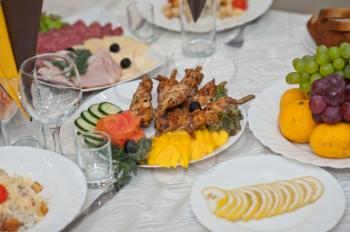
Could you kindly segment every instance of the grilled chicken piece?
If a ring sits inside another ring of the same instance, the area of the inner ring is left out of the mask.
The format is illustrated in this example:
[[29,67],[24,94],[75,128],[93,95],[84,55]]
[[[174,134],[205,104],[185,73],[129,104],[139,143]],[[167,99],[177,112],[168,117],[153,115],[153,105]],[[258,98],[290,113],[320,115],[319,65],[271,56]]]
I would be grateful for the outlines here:
[[133,98],[130,106],[129,109],[133,114],[141,119],[141,125],[144,127],[148,127],[150,124],[153,118],[154,112],[153,113],[152,100],[152,96],[151,91],[152,93],[153,84],[152,80],[147,76],[145,76],[141,82],[133,96]]
[[190,95],[194,95],[197,92],[198,88],[202,81],[204,76],[202,72],[201,74],[202,67],[200,66],[198,66],[194,69],[186,69],[185,72],[185,76],[181,81],[180,83],[182,83],[188,86],[191,90]]
[[164,99],[164,97],[171,88],[173,86],[179,83],[178,82],[176,79],[177,70],[175,69],[174,69],[171,74],[170,78],[168,78],[164,76],[158,75],[155,79],[159,81],[159,83],[157,89],[157,94],[158,96],[157,99],[158,104],[163,97]]

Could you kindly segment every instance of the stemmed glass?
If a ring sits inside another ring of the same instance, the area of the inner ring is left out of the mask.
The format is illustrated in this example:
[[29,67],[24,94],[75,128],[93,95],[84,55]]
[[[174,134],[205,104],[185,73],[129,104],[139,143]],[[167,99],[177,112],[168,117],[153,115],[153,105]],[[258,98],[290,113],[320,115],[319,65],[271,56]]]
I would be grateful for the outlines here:
[[53,137],[54,145],[54,151],[63,154],[62,147],[59,136],[60,128],[64,121],[70,116],[71,116],[78,107],[82,96],[82,91],[80,83],[79,74],[75,64],[74,57],[69,53],[54,53],[52,54],[43,54],[32,57],[28,59],[21,65],[20,72],[20,86],[21,100],[24,106],[33,118],[47,125]]

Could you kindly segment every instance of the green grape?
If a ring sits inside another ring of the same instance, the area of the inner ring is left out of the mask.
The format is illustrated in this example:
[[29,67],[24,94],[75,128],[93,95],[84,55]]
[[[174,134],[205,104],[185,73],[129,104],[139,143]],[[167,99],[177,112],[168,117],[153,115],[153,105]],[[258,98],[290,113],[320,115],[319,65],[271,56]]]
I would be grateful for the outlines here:
[[311,83],[309,82],[303,82],[299,84],[299,87],[303,92],[308,93],[310,92],[311,88]]
[[322,65],[320,68],[320,73],[322,76],[326,76],[333,73],[334,72],[334,68],[333,68],[332,64],[328,63],[329,64]]
[[333,65],[336,70],[342,70],[344,68],[345,64],[344,60],[341,58],[337,58],[333,61]]
[[346,42],[342,42],[339,47],[341,49],[343,49],[350,46],[350,43]]
[[304,67],[305,63],[302,59],[298,58],[295,58],[292,63],[293,63],[293,65],[294,69],[298,72],[302,72]]
[[315,58],[313,56],[309,55],[304,55],[302,58],[303,61],[305,62],[309,60],[313,60]]
[[300,80],[300,74],[297,72],[291,72],[287,74],[286,78],[286,82],[289,84],[298,84]]
[[317,53],[315,57],[315,59],[317,63],[317,64],[322,65],[326,64],[330,62],[329,58],[326,52],[319,52],[321,53]]
[[339,70],[335,72],[337,74],[343,77],[345,76],[344,71],[345,70]]
[[346,65],[348,66],[345,66],[344,71],[344,77],[348,79],[350,79],[350,65]]
[[310,77],[310,80],[311,84],[315,81],[319,79],[322,79],[322,75],[320,73],[316,72],[317,73],[313,73]]
[[350,46],[346,46],[348,47],[344,47],[339,50],[341,50],[341,54],[343,58],[348,59],[350,58]]
[[311,74],[317,72],[319,67],[318,68],[318,64],[313,60],[309,60],[305,62],[304,70],[309,73]]
[[316,48],[316,52],[318,53],[327,52],[328,48],[324,45],[320,45]]
[[302,72],[300,75],[299,82],[300,80],[300,83],[304,82],[308,82],[309,80],[310,74],[306,72]]
[[330,47],[327,52],[328,56],[332,59],[330,60],[333,60],[340,57],[341,53],[340,55],[340,49],[338,47],[332,46],[334,47]]

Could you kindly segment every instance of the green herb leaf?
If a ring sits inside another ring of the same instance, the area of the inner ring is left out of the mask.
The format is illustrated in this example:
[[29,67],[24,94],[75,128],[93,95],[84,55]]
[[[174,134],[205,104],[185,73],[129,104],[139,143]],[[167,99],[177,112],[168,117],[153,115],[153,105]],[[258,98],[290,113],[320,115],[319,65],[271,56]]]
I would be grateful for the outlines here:
[[216,88],[216,94],[214,100],[214,101],[222,97],[227,96],[227,91],[228,91],[225,86],[227,82],[225,81],[223,82],[221,82]]
[[88,59],[92,54],[89,50],[85,49],[77,49],[72,52],[74,55],[75,56],[71,56],[75,59],[76,66],[80,75],[82,75],[86,73],[88,66]]
[[219,130],[223,129],[227,131],[228,132],[230,136],[232,136],[238,133],[241,129],[240,122],[243,118],[243,117],[240,111],[237,106],[238,105],[232,105],[228,107],[220,114],[220,119],[218,123],[210,126],[209,129],[214,130]]

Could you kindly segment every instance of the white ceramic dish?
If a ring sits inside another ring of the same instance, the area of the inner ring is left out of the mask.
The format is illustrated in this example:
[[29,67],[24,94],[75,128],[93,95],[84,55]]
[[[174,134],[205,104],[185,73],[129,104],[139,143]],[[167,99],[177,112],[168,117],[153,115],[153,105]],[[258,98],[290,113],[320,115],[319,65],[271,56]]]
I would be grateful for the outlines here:
[[309,145],[307,144],[298,144],[288,141],[280,132],[278,124],[279,106],[280,97],[287,89],[297,87],[286,84],[283,78],[283,80],[278,81],[270,87],[266,89],[256,97],[256,98],[252,103],[248,112],[248,120],[250,129],[258,140],[263,144],[275,152],[283,155],[288,158],[297,160],[304,163],[312,164],[317,166],[339,168],[350,168],[350,158],[340,159],[332,159],[320,157],[313,153]]
[[46,216],[29,231],[41,232],[54,231],[60,231],[79,213],[85,201],[87,190],[85,177],[79,168],[73,162],[58,154],[45,150],[34,148],[9,146],[11,147],[0,147],[0,169],[3,169],[11,175],[16,174],[27,177],[39,182],[44,188],[41,195],[48,200],[48,206],[49,210]]
[[[85,102],[67,121],[61,128],[62,132],[61,134],[69,135],[68,138],[74,137],[74,120],[79,116],[82,111],[86,109],[93,104],[98,103],[105,101],[111,102],[117,105],[123,109],[128,109],[133,95],[137,88],[139,83],[138,81],[132,81],[114,87],[106,90],[94,96]],[[225,150],[239,139],[243,132],[245,128],[247,119],[246,112],[244,107],[239,107],[244,117],[241,121],[241,131],[237,134],[235,136],[231,136],[225,144],[206,157],[204,157],[200,160],[190,162],[192,163],[198,162],[200,161],[212,157]],[[153,123],[145,130],[147,138],[148,137],[154,136],[155,132]],[[157,81],[154,81],[153,92],[152,96],[153,100],[153,106],[157,105],[156,104],[156,97]],[[157,168],[158,166],[143,165],[140,167],[151,168]],[[203,73],[210,73],[210,69],[206,72],[205,66],[204,65]],[[215,76],[209,75],[203,75],[208,78],[212,78]],[[212,80],[204,78],[203,83]],[[66,138],[62,138],[63,141]]]
[[[276,155],[250,155],[252,156],[235,158],[220,164],[206,172],[205,174],[198,178],[192,189],[191,198],[191,203],[192,209],[197,219],[207,228],[211,231],[226,232],[257,232],[261,231],[266,232],[282,232],[311,231],[324,232],[330,230],[340,219],[344,212],[346,203],[344,193],[337,180],[326,171],[320,168],[309,165],[302,164]],[[218,218],[209,211],[206,201],[201,193],[202,189],[209,186],[215,186],[225,189],[231,189],[261,183],[267,183],[279,180],[286,180],[296,178],[303,176],[312,176],[317,178],[324,184],[324,192],[321,198],[314,203],[289,213],[256,221],[251,221],[245,222],[239,221],[234,223]]]
[[[241,26],[254,20],[263,15],[271,6],[274,0],[248,0],[248,10],[241,15],[236,17],[228,17],[221,20],[217,19],[217,31],[222,31],[236,27]],[[161,9],[163,5],[166,5],[166,0],[148,0],[153,4],[154,8],[154,24],[157,26],[168,30],[180,32],[181,31],[180,22],[178,18],[169,19],[165,17]]]

